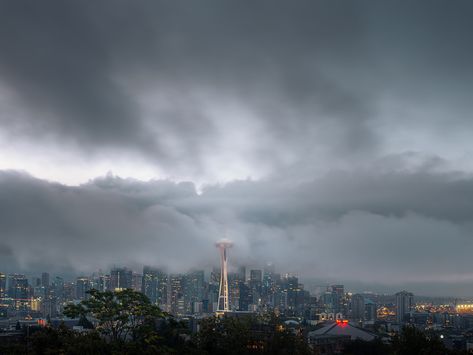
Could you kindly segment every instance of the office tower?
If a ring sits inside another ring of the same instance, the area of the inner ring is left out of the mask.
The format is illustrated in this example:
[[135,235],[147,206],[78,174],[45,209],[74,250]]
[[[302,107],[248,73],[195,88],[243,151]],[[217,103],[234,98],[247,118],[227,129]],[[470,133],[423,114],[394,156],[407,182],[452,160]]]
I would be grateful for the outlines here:
[[399,324],[409,321],[410,313],[413,309],[414,304],[413,301],[413,294],[406,291],[402,291],[395,294],[396,300],[396,319]]
[[252,297],[252,304],[258,305],[261,303],[262,289],[262,270],[250,270],[249,286]]
[[209,283],[215,285],[217,285],[218,288],[220,284],[220,274],[221,276],[220,268],[214,267],[211,272],[210,277]]
[[346,311],[344,308],[345,293],[344,292],[344,285],[333,285],[331,286],[333,298],[333,309],[334,313],[346,313]]
[[240,279],[242,282],[246,282],[247,281],[246,276],[246,267],[244,266],[240,266],[238,269],[238,275]]
[[149,298],[151,303],[158,305],[165,310],[168,301],[167,297],[168,289],[168,278],[166,273],[162,270],[155,268],[146,266],[143,268],[142,285],[142,292]]
[[77,277],[76,281],[75,290],[75,298],[79,300],[84,300],[88,298],[88,294],[87,293],[91,288],[91,283],[88,277]]
[[100,290],[102,291],[111,290],[111,275],[107,274],[105,275],[103,275],[99,276],[99,282]]
[[239,286],[239,310],[242,311],[248,311],[249,309],[250,304],[252,304],[252,296],[250,290],[250,288],[244,283],[240,283]]
[[296,299],[297,295],[296,294],[299,289],[299,285],[298,278],[295,276],[285,275],[281,281],[281,290],[283,294],[281,300],[280,307],[291,311],[295,310],[296,304]]
[[132,287],[131,287],[134,291],[141,292],[142,288],[142,275],[137,273],[134,273],[133,271],[132,276]]
[[168,311],[169,287],[169,281],[168,274],[162,270],[158,270],[157,277],[158,284],[157,295],[157,305],[161,307],[163,310]]
[[354,294],[351,298],[351,317],[352,319],[357,321],[361,321],[365,319],[365,299],[363,295],[359,294]]
[[220,274],[220,269],[211,271],[209,283],[206,285],[205,296],[205,300],[207,300],[207,313],[216,312],[218,305],[219,286]]
[[10,274],[8,277],[8,291],[9,297],[13,299],[14,305],[15,310],[27,310],[29,307],[29,287],[28,280],[25,275],[19,274]]
[[1,299],[6,297],[7,289],[6,275],[4,273],[0,273],[0,299]]
[[269,299],[269,295],[273,293],[274,291],[275,280],[274,279],[275,273],[275,269],[274,264],[270,263],[267,263],[264,268],[263,272],[262,293],[266,303]]
[[321,296],[319,300],[319,302],[321,305],[325,313],[334,313],[334,305],[333,294],[332,292],[327,290]]
[[377,319],[377,304],[370,299],[366,298],[365,299],[365,320],[368,321],[376,321]]
[[62,277],[56,276],[53,282],[52,287],[52,291],[54,296],[58,301],[59,302],[63,302],[64,300],[64,281]]
[[201,303],[204,297],[204,271],[202,270],[190,271],[186,276],[185,295],[186,309],[187,313],[198,313],[195,307],[201,307],[197,303]]
[[41,303],[40,310],[43,317],[48,317],[52,318],[58,316],[57,306],[57,302],[55,298],[48,298],[41,301]]
[[65,281],[63,285],[63,296],[62,298],[63,302],[70,302],[76,299],[76,286],[74,282],[69,282]]
[[229,289],[229,306],[231,310],[239,310],[240,292],[240,284],[244,282],[242,278],[241,277],[240,273],[229,273],[228,275]]
[[41,286],[47,287],[46,288],[50,286],[50,277],[49,273],[45,272],[43,272],[41,276]]
[[180,316],[186,314],[184,294],[184,290],[186,279],[184,275],[180,274],[171,274],[170,277],[170,309],[172,314],[176,316]]
[[250,278],[249,283],[250,281],[250,287],[255,288],[257,289],[259,293],[261,293],[262,285],[262,270],[250,270]]
[[152,304],[157,304],[157,300],[158,284],[157,275],[158,271],[153,268],[148,266],[144,266],[143,270],[142,283],[142,288],[141,292],[146,295]]
[[108,275],[103,275],[101,271],[97,272],[99,273],[94,273],[92,277],[91,284],[91,288],[95,289],[101,292],[103,292],[110,289],[110,276]]
[[116,291],[127,289],[131,289],[132,287],[132,279],[133,279],[131,270],[127,268],[115,268],[111,270],[111,274],[110,285],[111,290]]
[[221,266],[220,277],[219,298],[218,299],[217,312],[224,312],[229,311],[229,294],[228,285],[227,262],[227,249],[233,246],[232,242],[226,239],[222,239],[216,243],[216,247],[219,249],[220,255]]

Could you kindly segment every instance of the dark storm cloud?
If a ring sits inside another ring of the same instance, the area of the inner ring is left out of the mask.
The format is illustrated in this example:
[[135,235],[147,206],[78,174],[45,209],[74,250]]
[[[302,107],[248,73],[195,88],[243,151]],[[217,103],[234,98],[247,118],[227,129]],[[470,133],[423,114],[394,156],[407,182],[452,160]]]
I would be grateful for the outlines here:
[[[124,1],[83,3],[56,1],[3,1],[0,6],[0,82],[12,92],[26,113],[1,118],[4,130],[15,130],[38,140],[52,137],[62,143],[72,144],[76,149],[98,151],[107,147],[136,150],[170,168],[179,160],[183,165],[199,167],[206,154],[212,154],[213,142],[219,133],[215,121],[225,121],[224,130],[236,130],[239,124],[225,117],[211,117],[195,93],[206,93],[216,104],[223,99],[235,101],[253,114],[251,119],[262,124],[266,136],[254,147],[252,159],[278,165],[283,162],[281,155],[286,151],[296,156],[322,150],[328,156],[368,154],[381,142],[371,127],[379,111],[375,99],[381,93],[409,98],[412,93],[418,94],[419,99],[432,101],[441,97],[461,112],[470,96],[472,50],[467,37],[471,30],[471,2],[419,2],[300,2],[293,4],[282,2],[148,2],[132,3]],[[144,113],[140,97],[149,90],[156,92],[155,107],[151,114]],[[178,142],[178,148],[168,141]]]
[[[226,232],[236,242],[232,259],[246,264],[271,259],[285,270],[334,279],[382,283],[471,282],[473,207],[472,166],[455,165],[449,158],[473,154],[468,132],[472,130],[473,60],[473,3],[469,1],[296,1],[214,1],[196,2],[166,1],[0,1],[0,140],[0,145],[24,158],[26,171],[31,160],[46,161],[44,172],[53,165],[59,172],[66,159],[92,168],[102,157],[123,157],[137,175],[145,165],[138,158],[143,157],[166,176],[191,177],[191,181],[219,180],[221,171],[227,184],[195,187],[193,182],[178,183],[173,180],[138,181],[110,175],[73,187],[34,178],[27,174],[10,171],[0,172],[0,268],[90,271],[117,263],[138,267],[143,263],[169,266],[173,270],[216,263],[213,242]],[[0,150],[0,164],[8,167],[12,160]],[[261,179],[233,180],[247,174]],[[58,146],[65,154],[55,158]]]
[[142,264],[166,265],[171,270],[183,271],[192,267],[208,267],[219,262],[212,243],[225,233],[236,242],[232,253],[232,263],[259,263],[271,259],[283,270],[296,272],[303,276],[330,279],[354,279],[391,285],[401,283],[465,282],[473,277],[469,271],[473,265],[470,255],[473,229],[473,181],[471,177],[423,172],[394,172],[390,174],[367,174],[363,172],[340,172],[313,182],[288,186],[272,181],[244,181],[206,188],[199,196],[191,183],[174,183],[170,181],[139,181],[111,176],[99,178],[79,187],[68,187],[39,180],[24,174],[3,171],[0,175],[0,231],[4,249],[14,252],[13,263],[0,265],[4,269],[16,265],[24,270],[59,270],[63,267],[80,272],[87,272],[117,264],[128,264],[139,270]]

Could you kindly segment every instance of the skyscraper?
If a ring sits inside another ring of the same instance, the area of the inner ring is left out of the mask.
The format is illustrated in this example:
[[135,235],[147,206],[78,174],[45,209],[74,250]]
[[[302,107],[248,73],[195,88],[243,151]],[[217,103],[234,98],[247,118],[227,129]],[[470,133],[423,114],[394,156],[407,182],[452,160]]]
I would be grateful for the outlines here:
[[158,305],[163,309],[167,309],[168,278],[167,275],[162,269],[155,268],[148,266],[143,267],[142,285],[141,290],[150,300],[151,303]]
[[8,277],[8,291],[9,297],[13,299],[14,303],[15,310],[27,310],[29,307],[29,287],[28,280],[25,275],[19,274],[10,274]]
[[197,312],[197,303],[203,302],[204,294],[204,270],[196,270],[190,272],[186,275],[185,296],[186,305],[186,309],[188,313],[193,313]]
[[153,268],[148,266],[144,266],[143,270],[142,283],[142,288],[141,290],[144,295],[146,295],[152,304],[157,304],[157,293],[158,287],[157,274],[157,270]]
[[181,274],[171,274],[170,277],[170,309],[172,314],[177,316],[184,315],[186,312],[185,302],[184,291],[186,280],[185,276]]
[[365,316],[365,299],[363,295],[359,294],[354,294],[351,298],[351,311],[352,309],[351,317],[353,320],[360,321],[364,320]]
[[126,268],[115,268],[111,270],[111,279],[110,286],[112,290],[116,290],[131,289],[132,287],[132,271]]
[[344,285],[333,285],[331,286],[333,298],[333,309],[334,313],[346,313],[346,311],[344,308],[344,302],[345,298]]
[[409,321],[409,315],[413,308],[414,303],[413,302],[413,294],[404,290],[395,294],[396,300],[396,319],[399,324]]
[[78,277],[76,280],[76,292],[75,290],[76,299],[81,300],[87,299],[88,297],[87,290],[88,292],[91,288],[91,282],[88,277]]
[[48,287],[50,286],[50,277],[49,273],[45,272],[43,272],[41,276],[41,286]]
[[6,297],[6,275],[4,273],[0,273],[0,299]]
[[132,274],[132,286],[131,288],[135,291],[140,292],[142,289],[142,275],[134,272]]

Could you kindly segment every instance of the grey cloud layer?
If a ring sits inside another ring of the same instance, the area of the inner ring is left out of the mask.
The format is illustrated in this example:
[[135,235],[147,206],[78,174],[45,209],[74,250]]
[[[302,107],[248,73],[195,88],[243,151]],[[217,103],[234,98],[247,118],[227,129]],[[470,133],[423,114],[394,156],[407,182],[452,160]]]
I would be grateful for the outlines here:
[[[245,157],[255,169],[264,163],[271,170],[300,161],[354,160],[367,159],[383,146],[376,119],[383,114],[379,101],[381,97],[397,106],[432,105],[435,111],[440,99],[449,117],[429,117],[432,130],[441,129],[452,120],[466,124],[465,115],[471,108],[473,50],[470,42],[472,5],[469,1],[449,2],[411,2],[381,3],[373,1],[341,2],[302,1],[295,4],[280,2],[148,2],[105,1],[86,3],[53,1],[5,1],[0,4],[0,83],[11,91],[15,101],[25,112],[0,116],[2,130],[42,142],[52,138],[82,154],[108,149],[137,151],[163,167],[196,173],[205,168],[205,160],[219,149],[233,149],[217,142],[226,134],[243,129],[247,122],[231,116],[231,104],[249,112],[250,127],[245,128],[260,137]],[[409,126],[413,117],[401,112],[393,120]],[[209,100],[213,106],[221,106],[218,114],[209,113]],[[143,96],[154,93],[147,105],[143,105]]]
[[[108,176],[75,188],[42,181],[20,173],[3,171],[0,175],[0,230],[2,245],[2,269],[16,267],[26,270],[71,270],[88,272],[116,264],[128,264],[137,268],[143,264],[162,265],[181,271],[193,267],[208,267],[219,262],[212,243],[226,232],[236,243],[231,255],[233,263],[256,263],[273,259],[281,269],[298,273],[306,277],[317,277],[329,280],[349,279],[369,283],[396,284],[407,282],[418,284],[425,282],[467,282],[473,280],[471,255],[473,223],[473,179],[456,175],[440,175],[428,172],[377,174],[339,172],[309,183],[288,187],[272,181],[243,181],[207,188],[199,196],[191,183],[176,183],[169,181],[155,181],[145,182]],[[451,211],[462,211],[457,216]]]
[[[146,182],[106,176],[74,188],[10,171],[0,172],[0,268],[82,270],[119,264],[140,265],[144,263],[166,265],[175,270],[216,262],[212,243],[226,231],[237,243],[231,255],[243,263],[275,259],[283,269],[333,279],[351,279],[380,283],[471,282],[473,201],[472,166],[454,165],[450,157],[465,157],[469,163],[473,148],[468,132],[472,130],[473,60],[473,3],[469,1],[237,1],[122,1],[78,2],[59,0],[0,1],[0,140],[0,144],[23,156],[26,170],[28,161],[37,160],[60,168],[65,159],[93,167],[103,157],[128,159],[131,170],[159,166],[166,176],[188,177],[199,182],[225,171],[227,184],[206,186],[198,195],[194,184],[160,180]],[[231,181],[246,174],[264,179]],[[9,159],[0,150],[0,164]],[[48,154],[59,147],[63,155]]]

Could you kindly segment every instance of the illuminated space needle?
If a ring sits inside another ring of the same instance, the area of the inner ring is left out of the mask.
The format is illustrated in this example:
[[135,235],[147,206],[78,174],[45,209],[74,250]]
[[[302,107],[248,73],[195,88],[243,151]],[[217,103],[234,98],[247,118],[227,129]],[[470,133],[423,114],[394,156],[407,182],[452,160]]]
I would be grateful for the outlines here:
[[214,245],[219,249],[221,262],[220,282],[218,302],[217,309],[217,313],[229,312],[229,294],[227,268],[227,249],[233,246],[233,244],[230,240],[226,239],[221,239]]

